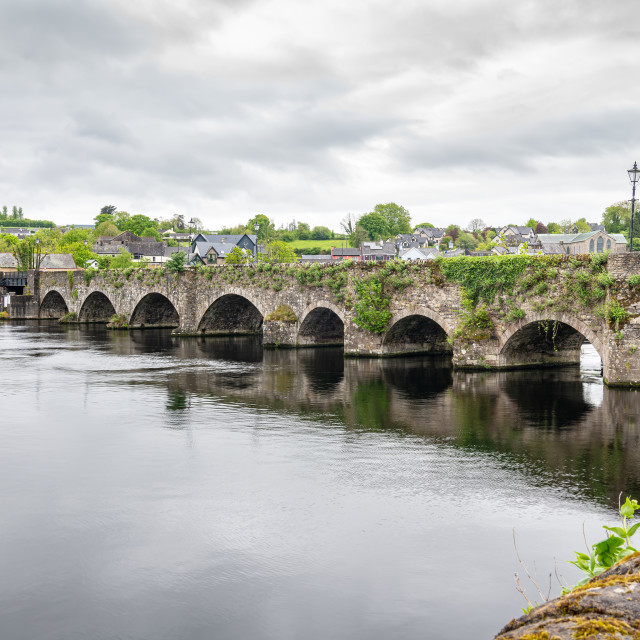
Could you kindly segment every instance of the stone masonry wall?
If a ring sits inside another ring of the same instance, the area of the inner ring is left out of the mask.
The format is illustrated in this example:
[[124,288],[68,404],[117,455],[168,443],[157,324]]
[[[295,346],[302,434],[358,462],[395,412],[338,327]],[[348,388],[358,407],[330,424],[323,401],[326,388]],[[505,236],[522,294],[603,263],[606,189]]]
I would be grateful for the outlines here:
[[[175,308],[179,319],[176,332],[189,335],[202,333],[204,315],[225,296],[227,310],[236,296],[249,301],[264,319],[282,305],[289,307],[298,321],[287,323],[265,320],[261,328],[265,345],[294,346],[314,343],[308,327],[321,328],[318,311],[335,313],[344,325],[345,356],[383,356],[399,351],[398,326],[417,327],[416,317],[427,319],[431,332],[440,332],[440,345],[447,344],[453,351],[454,365],[459,368],[501,368],[566,364],[575,362],[582,336],[594,346],[602,358],[605,378],[609,384],[634,385],[640,382],[640,287],[629,284],[629,277],[640,274],[640,253],[609,256],[607,272],[613,280],[607,284],[606,298],[586,307],[573,297],[565,285],[579,272],[589,279],[588,258],[557,261],[547,288],[517,289],[506,302],[499,299],[485,308],[492,328],[476,335],[461,329],[468,311],[463,304],[461,286],[442,276],[438,264],[422,263],[403,267],[411,282],[395,289],[385,284],[391,318],[385,331],[379,334],[364,330],[355,323],[356,280],[367,277],[384,265],[352,264],[340,271],[333,265],[321,268],[298,265],[254,266],[224,266],[188,271],[180,275],[168,275],[162,268],[89,273],[79,272],[40,273],[38,292],[42,316],[51,315],[51,309],[47,309],[47,294],[58,291],[69,309],[82,317],[83,305],[92,294],[102,293],[110,303],[104,314],[115,312],[130,319],[141,301],[151,293],[163,295]],[[612,304],[622,305],[628,315],[620,322],[611,322],[603,309]],[[99,317],[94,304],[91,317]]]

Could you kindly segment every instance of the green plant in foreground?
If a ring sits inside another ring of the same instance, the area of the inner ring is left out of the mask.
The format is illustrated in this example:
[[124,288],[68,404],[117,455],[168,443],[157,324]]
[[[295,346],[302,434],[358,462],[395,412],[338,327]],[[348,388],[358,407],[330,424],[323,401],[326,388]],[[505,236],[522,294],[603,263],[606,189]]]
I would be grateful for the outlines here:
[[[614,527],[602,526],[608,533],[607,537],[591,546],[591,552],[588,554],[576,552],[576,560],[570,562],[587,576],[575,586],[579,586],[608,569],[621,560],[637,551],[631,544],[631,538],[640,527],[640,522],[629,526],[631,520],[640,506],[637,501],[627,497],[625,502],[619,507],[622,527]],[[564,589],[565,594],[573,589]]]

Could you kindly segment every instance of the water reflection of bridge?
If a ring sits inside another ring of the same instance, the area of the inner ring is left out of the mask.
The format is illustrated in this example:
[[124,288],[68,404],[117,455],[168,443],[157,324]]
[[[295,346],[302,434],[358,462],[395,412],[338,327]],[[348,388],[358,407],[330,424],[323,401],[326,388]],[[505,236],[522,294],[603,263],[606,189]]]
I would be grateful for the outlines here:
[[[112,349],[119,353],[167,352],[185,364],[169,373],[167,408],[184,408],[188,397],[212,397],[224,401],[310,416],[325,423],[342,423],[349,431],[385,430],[442,441],[451,446],[486,450],[488,454],[507,454],[505,464],[518,465],[528,473],[539,476],[536,481],[552,486],[570,477],[584,478],[582,492],[615,501],[620,490],[638,493],[640,486],[640,433],[635,424],[640,421],[640,393],[607,388],[599,381],[585,381],[577,369],[561,370],[469,373],[452,369],[450,360],[433,357],[344,360],[340,349],[264,350],[258,340],[247,338],[173,338],[169,333],[145,333],[107,336]],[[222,373],[205,365],[213,360],[240,364],[237,370]]]

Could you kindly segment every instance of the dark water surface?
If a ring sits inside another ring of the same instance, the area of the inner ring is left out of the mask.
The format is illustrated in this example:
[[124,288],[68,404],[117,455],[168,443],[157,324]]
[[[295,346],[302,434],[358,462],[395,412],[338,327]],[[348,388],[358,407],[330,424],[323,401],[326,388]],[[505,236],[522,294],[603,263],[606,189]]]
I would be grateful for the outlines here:
[[56,326],[0,324],[0,487],[0,637],[7,640],[101,639],[432,639],[491,638],[525,603],[514,588],[513,574],[520,569],[513,552],[512,529],[516,527],[520,553],[546,582],[555,558],[569,583],[578,577],[564,561],[583,548],[582,522],[592,542],[601,536],[600,524],[613,519],[620,489],[640,496],[640,393],[604,389],[593,350],[583,358],[583,369],[461,374],[442,361],[425,358],[343,361],[341,350],[264,351],[251,339],[175,339],[167,332],[109,333],[102,329],[64,329]]

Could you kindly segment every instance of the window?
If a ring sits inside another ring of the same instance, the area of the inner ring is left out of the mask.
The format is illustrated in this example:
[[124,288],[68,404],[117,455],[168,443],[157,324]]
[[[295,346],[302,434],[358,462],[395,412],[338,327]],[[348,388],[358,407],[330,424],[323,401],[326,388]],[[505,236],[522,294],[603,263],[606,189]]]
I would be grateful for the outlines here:
[[593,253],[594,251],[594,241],[592,238],[589,243],[589,253]]
[[604,244],[604,240],[602,236],[599,236],[597,240],[597,253],[601,253],[603,252]]

